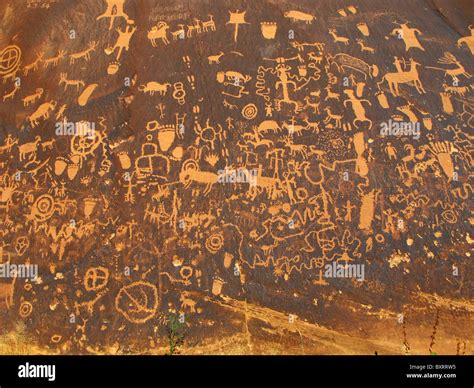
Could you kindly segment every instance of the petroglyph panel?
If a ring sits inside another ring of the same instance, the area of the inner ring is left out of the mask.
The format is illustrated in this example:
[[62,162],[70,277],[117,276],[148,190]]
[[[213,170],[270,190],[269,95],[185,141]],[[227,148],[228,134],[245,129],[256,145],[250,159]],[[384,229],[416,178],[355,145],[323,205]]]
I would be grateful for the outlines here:
[[474,23],[458,2],[398,1],[267,1],[58,0],[5,0],[0,3],[0,276],[0,319],[5,334],[24,324],[32,353],[162,354],[167,351],[169,323],[179,321],[186,330],[180,353],[311,354],[472,354],[473,295],[472,278],[474,76]]

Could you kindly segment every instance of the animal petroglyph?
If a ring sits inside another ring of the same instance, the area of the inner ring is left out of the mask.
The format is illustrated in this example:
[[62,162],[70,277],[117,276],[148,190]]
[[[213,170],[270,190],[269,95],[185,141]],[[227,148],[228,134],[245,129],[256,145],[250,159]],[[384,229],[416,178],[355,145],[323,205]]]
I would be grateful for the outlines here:
[[[472,344],[471,324],[472,232],[474,89],[474,29],[464,12],[455,12],[459,0],[426,2],[357,0],[352,2],[271,0],[249,2],[93,0],[82,2],[47,0],[26,2],[3,0],[0,57],[0,236],[0,273],[9,266],[34,265],[38,276],[0,276],[0,322],[6,336],[21,321],[32,350],[60,354],[162,354],[169,343],[170,328],[179,323],[185,332],[181,353],[371,353],[455,353],[457,341]],[[437,319],[442,329],[430,345],[420,340]],[[397,316],[403,313],[407,323],[399,323]]]

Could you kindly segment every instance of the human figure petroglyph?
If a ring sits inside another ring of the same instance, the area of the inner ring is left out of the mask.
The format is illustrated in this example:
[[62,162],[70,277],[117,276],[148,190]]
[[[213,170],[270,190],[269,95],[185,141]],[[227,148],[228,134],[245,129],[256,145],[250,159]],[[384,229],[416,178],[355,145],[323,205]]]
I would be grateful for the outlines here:
[[303,108],[303,104],[300,102],[292,100],[289,93],[290,88],[288,87],[292,86],[293,90],[297,90],[297,85],[290,75],[291,66],[285,64],[290,61],[298,60],[300,58],[298,56],[289,58],[279,57],[275,59],[264,58],[264,60],[269,61],[276,62],[275,70],[277,75],[278,79],[275,84],[275,90],[281,89],[282,97],[281,99],[276,99],[275,102],[277,108],[275,109],[280,110],[283,103],[288,104],[293,106],[295,112],[299,112]]
[[[10,135],[12,134],[8,134],[4,141],[4,143],[1,147],[0,145],[0,155],[5,153],[9,153],[14,145],[18,143],[18,138],[14,138]],[[0,180],[1,182],[1,178]]]
[[349,102],[351,105],[354,113],[356,117],[353,122],[354,125],[356,125],[356,122],[369,122],[369,130],[372,126],[372,121],[367,118],[365,109],[363,105],[363,102],[367,103],[370,107],[372,105],[370,101],[366,99],[360,99],[356,97],[354,91],[350,89],[345,89],[344,92],[349,98],[343,102],[345,107]]
[[390,143],[392,142],[388,142],[385,148],[386,151],[388,156],[389,156],[389,159],[393,159],[396,160],[397,158],[397,153],[396,148]]
[[422,35],[422,32],[418,29],[409,27],[407,22],[399,25],[399,27],[394,29],[391,33],[391,35],[396,35],[398,38],[403,40],[405,44],[405,50],[408,52],[410,49],[415,48],[425,51],[418,39],[417,35]]
[[125,14],[124,8],[126,0],[106,0],[107,8],[104,13],[98,16],[95,20],[100,20],[104,18],[110,18],[109,30],[112,30],[114,24],[115,18],[124,18],[127,24],[132,21],[126,13]]

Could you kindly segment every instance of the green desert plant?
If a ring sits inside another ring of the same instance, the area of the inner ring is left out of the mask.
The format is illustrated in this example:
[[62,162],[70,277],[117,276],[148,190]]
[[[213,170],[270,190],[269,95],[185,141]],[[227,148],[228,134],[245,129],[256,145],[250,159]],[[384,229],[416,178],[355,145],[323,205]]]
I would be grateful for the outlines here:
[[183,345],[185,334],[185,323],[180,320],[179,316],[175,315],[169,315],[167,328],[168,334],[169,351],[169,355],[179,354],[179,346]]

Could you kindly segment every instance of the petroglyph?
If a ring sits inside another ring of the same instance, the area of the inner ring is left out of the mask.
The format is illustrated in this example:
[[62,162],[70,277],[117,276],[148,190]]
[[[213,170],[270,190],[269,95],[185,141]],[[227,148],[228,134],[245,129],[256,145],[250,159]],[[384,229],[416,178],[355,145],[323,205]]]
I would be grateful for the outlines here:
[[[307,353],[371,353],[381,343],[387,353],[405,353],[407,338],[426,337],[422,327],[432,320],[429,309],[447,299],[439,319],[446,331],[430,349],[451,354],[458,338],[472,344],[472,286],[468,279],[472,278],[472,128],[474,124],[473,29],[470,21],[457,20],[456,31],[439,16],[444,11],[405,0],[386,2],[362,0],[336,6],[330,0],[317,1],[310,7],[302,1],[208,2],[200,0],[165,5],[154,1],[92,0],[87,6],[57,1],[44,8],[26,7],[19,1],[7,0],[0,4],[0,12],[12,7],[1,33],[0,62],[0,129],[0,264],[39,266],[34,280],[17,277],[0,280],[0,320],[6,331],[17,321],[24,322],[35,344],[56,353],[159,353],[167,338],[167,319],[174,315],[185,322],[187,351],[209,341],[219,348],[227,336],[245,333],[245,352],[269,353],[268,342],[278,344],[281,353],[302,352],[291,347],[287,336],[300,330],[298,341],[312,347]],[[396,316],[409,313],[420,326],[402,327]],[[411,353],[423,353],[422,344],[409,344]],[[465,318],[452,318],[451,306],[466,314]],[[36,29],[24,28],[25,19]]]

